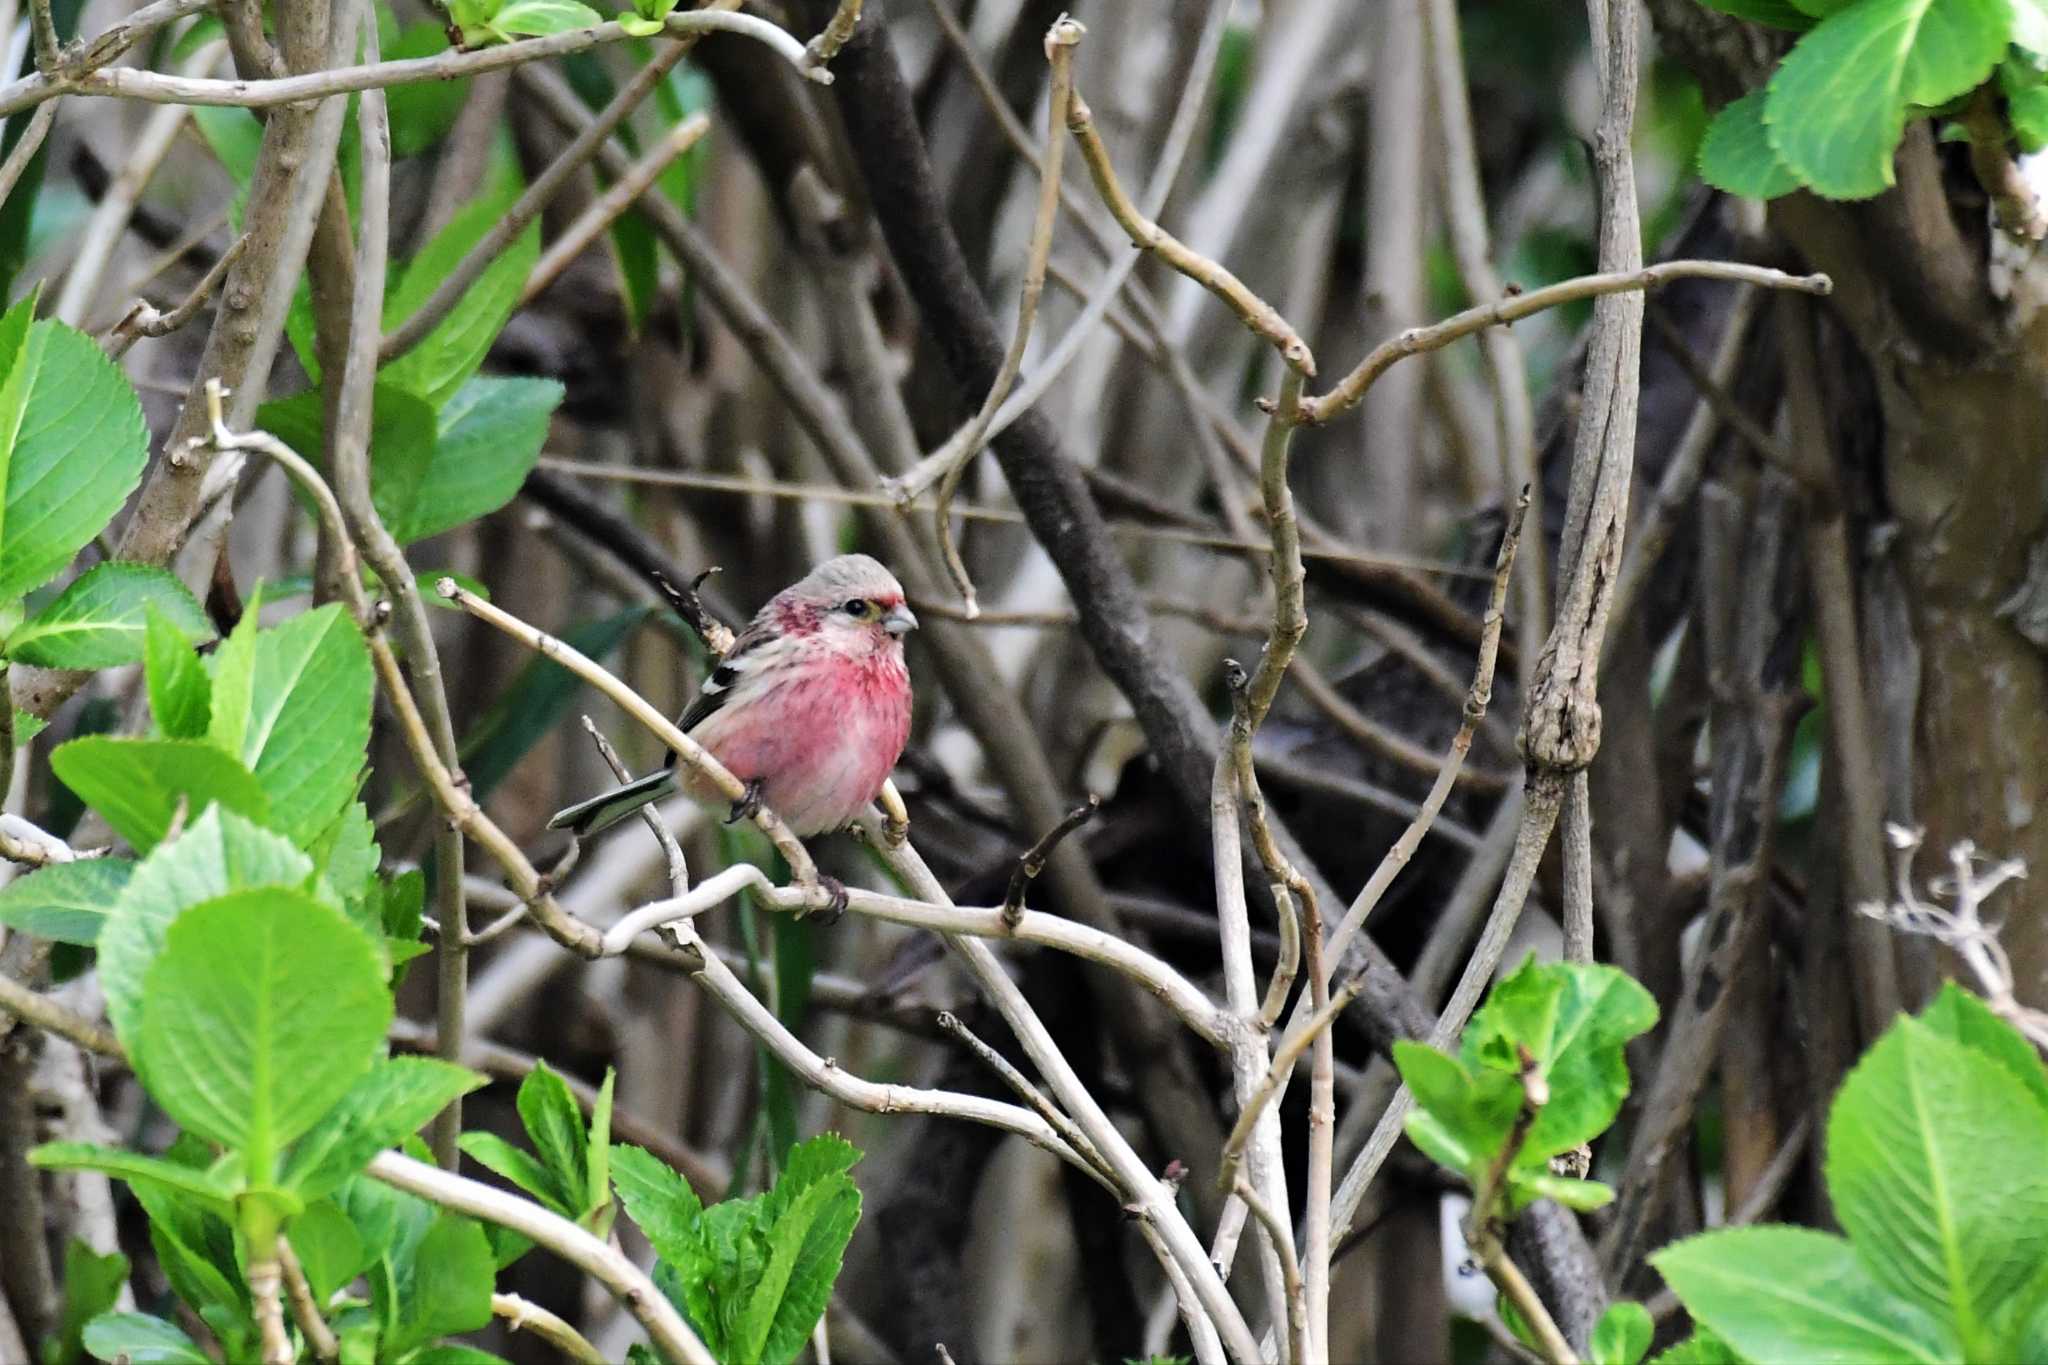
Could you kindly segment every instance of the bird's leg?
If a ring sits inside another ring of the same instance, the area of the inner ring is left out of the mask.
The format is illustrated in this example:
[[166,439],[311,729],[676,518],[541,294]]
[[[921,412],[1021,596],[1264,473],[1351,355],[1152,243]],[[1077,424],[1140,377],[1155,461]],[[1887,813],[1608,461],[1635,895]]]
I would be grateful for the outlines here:
[[818,884],[828,895],[828,904],[814,914],[820,924],[828,927],[838,922],[848,908],[850,899],[848,890],[842,881],[835,877],[821,873],[818,877]]
[[726,823],[730,825],[752,817],[761,809],[762,779],[756,777],[746,782],[744,794],[737,800],[733,802]]

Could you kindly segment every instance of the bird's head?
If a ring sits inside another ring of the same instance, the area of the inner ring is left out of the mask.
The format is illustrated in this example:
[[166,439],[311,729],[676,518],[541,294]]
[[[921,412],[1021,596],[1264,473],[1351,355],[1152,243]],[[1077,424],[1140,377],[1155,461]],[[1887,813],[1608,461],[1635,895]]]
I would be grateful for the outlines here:
[[826,561],[789,589],[792,605],[803,611],[821,633],[848,648],[900,645],[901,638],[919,624],[907,605],[901,585],[881,563],[864,554],[849,554]]

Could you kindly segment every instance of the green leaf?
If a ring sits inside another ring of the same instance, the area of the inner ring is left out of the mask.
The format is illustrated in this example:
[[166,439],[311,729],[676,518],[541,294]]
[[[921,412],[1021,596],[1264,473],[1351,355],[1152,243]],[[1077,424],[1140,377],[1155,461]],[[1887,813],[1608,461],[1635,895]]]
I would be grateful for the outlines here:
[[496,1267],[489,1244],[480,1226],[469,1220],[441,1213],[417,1244],[408,1273],[398,1277],[397,1329],[380,1344],[380,1356],[395,1356],[445,1335],[476,1330],[489,1322]]
[[2040,1054],[2012,1025],[1995,1013],[1981,998],[1950,981],[1944,983],[1936,997],[1918,1018],[1937,1034],[1975,1050],[2007,1068],[2048,1109],[2048,1067],[2044,1067]]
[[827,1134],[794,1148],[781,1178],[761,1203],[760,1218],[770,1247],[767,1263],[747,1302],[736,1345],[741,1358],[786,1365],[801,1352],[824,1311],[860,1213],[861,1193],[845,1172],[860,1156],[844,1139]]
[[180,1327],[162,1319],[139,1313],[107,1313],[87,1324],[83,1333],[84,1346],[98,1359],[110,1361],[127,1361],[131,1365],[212,1365],[211,1359]]
[[1430,1156],[1476,1183],[1490,1157],[1500,1149],[1523,1101],[1519,1081],[1496,1071],[1474,1071],[1459,1060],[1420,1043],[1404,1040],[1395,1042],[1393,1058],[1400,1074],[1417,1101],[1404,1126],[1412,1140]]
[[208,737],[223,751],[238,755],[242,752],[252,707],[259,618],[264,594],[260,582],[238,621],[211,659],[211,686]]
[[421,1349],[406,1357],[406,1365],[509,1365],[502,1357],[461,1343],[445,1343]]
[[[536,742],[556,729],[574,701],[583,681],[552,660],[536,656],[529,660],[463,740],[463,766],[477,800],[484,801]],[[601,663],[646,619],[652,609],[637,605],[612,615],[587,622],[564,633],[564,642]]]
[[1758,1361],[1823,1360],[1866,1362],[1936,1362],[1959,1358],[1960,1352],[1924,1314],[1896,1301],[1872,1279],[1848,1243],[1840,1237],[1800,1228],[1758,1226],[1706,1233],[1680,1241],[1649,1257],[1699,1325],[1715,1334],[1745,1358]]
[[577,1212],[561,1196],[548,1169],[532,1156],[496,1134],[478,1131],[462,1133],[457,1141],[461,1150],[482,1165],[506,1179],[556,1213],[573,1218]]
[[367,1269],[374,1256],[347,1215],[331,1200],[322,1199],[309,1203],[303,1212],[292,1219],[286,1234],[298,1257],[316,1302],[326,1304],[341,1289]]
[[52,864],[16,879],[0,891],[0,923],[37,937],[85,946],[95,943],[109,910],[137,866],[127,859],[99,858]]
[[1729,193],[1757,199],[1771,199],[1797,190],[1800,181],[1772,148],[1763,120],[1766,93],[1759,89],[1725,106],[1708,126],[1699,149],[1699,175],[1710,184]]
[[129,1275],[129,1260],[118,1252],[101,1256],[83,1241],[74,1237],[67,1246],[63,1282],[65,1298],[63,1313],[56,1332],[42,1346],[42,1365],[78,1365],[85,1360],[82,1333],[89,1322],[113,1309]]
[[184,909],[239,889],[263,886],[300,887],[312,874],[312,863],[286,840],[229,812],[214,808],[201,815],[178,840],[155,850],[135,868],[126,886],[113,901],[97,943],[99,975],[106,995],[109,1019],[134,1058],[139,1034],[144,977],[162,949],[168,927]]
[[1817,193],[1832,198],[1866,198],[1880,193],[1893,183],[1893,153],[1901,136],[1908,106],[1935,107],[1983,83],[2004,54],[2013,24],[2009,0],[1859,0],[1827,16],[1795,45],[1768,84],[1764,120],[1772,146],[1794,174]]
[[683,1177],[655,1156],[638,1146],[622,1145],[614,1149],[611,1160],[613,1181],[623,1207],[659,1256],[671,1264],[685,1263],[694,1225],[703,1213],[702,1202]]
[[236,693],[228,687],[224,657],[213,700],[212,733],[216,741],[243,759],[268,799],[271,824],[297,841],[310,841],[354,795],[368,744],[373,677],[368,651],[357,628],[337,602],[300,615],[255,636],[246,710],[238,718],[228,712]]
[[438,419],[438,435],[410,513],[389,528],[401,544],[418,541],[479,518],[507,504],[518,492],[546,443],[552,413],[562,400],[564,388],[550,379],[480,377],[469,380],[443,402]]
[[[389,382],[380,382],[373,388],[370,445],[372,504],[388,527],[405,524],[412,516],[422,481],[433,456],[437,435],[435,408],[419,395]],[[317,454],[326,468],[323,396],[317,387],[293,396],[264,404],[258,411],[257,424],[305,454]],[[300,493],[301,502],[311,511],[310,499]]]
[[68,741],[51,752],[51,769],[74,793],[104,816],[110,826],[140,852],[152,850],[169,829],[182,800],[188,822],[216,803],[259,822],[270,820],[270,804],[256,777],[234,758],[205,741],[162,740],[94,735]]
[[192,643],[213,639],[214,631],[205,611],[175,576],[162,569],[140,564],[105,562],[88,570],[8,636],[7,657],[17,661],[46,668],[99,669],[139,661],[143,656],[147,613],[154,611]]
[[1747,1365],[1724,1341],[1702,1327],[1696,1330],[1693,1335],[1655,1356],[1651,1365]]
[[[29,326],[0,387],[0,564],[0,602],[10,601],[50,579],[113,518],[139,481],[148,453],[148,437],[139,403],[122,372],[88,336],[63,324],[45,320]],[[19,333],[21,322],[10,309],[8,326],[0,326],[0,358],[9,354],[8,333]]]
[[490,19],[489,28],[507,38],[518,36],[537,37],[591,27],[603,22],[602,16],[592,9],[573,0],[510,0]]
[[1774,27],[1796,31],[1804,31],[1812,26],[1813,18],[1786,0],[1700,0],[1706,7],[1740,18]]
[[1900,1019],[1869,1051],[1844,1082],[1829,1113],[1826,1172],[1837,1215],[1873,1277],[1891,1293],[1953,1323],[1967,1351],[1980,1356],[1989,1348],[1989,1318],[2035,1278],[2048,1254],[2048,1110],[2019,1099],[2015,1075],[1999,1062],[1912,1019]]
[[147,1061],[153,1098],[187,1130],[244,1153],[252,1183],[268,1183],[278,1151],[308,1130],[370,1067],[392,1018],[392,1005],[370,942],[338,912],[301,892],[273,888],[234,893],[189,909],[170,925],[162,952],[146,976],[138,1052]]
[[[471,82],[467,79],[419,81],[392,87],[386,93],[393,157],[404,158],[419,155],[437,145],[452,128],[467,99]],[[446,31],[440,24],[421,22],[406,26],[393,41],[383,46],[385,61],[434,56],[450,49]]]
[[1637,1365],[1649,1350],[1654,1333],[1654,1323],[1648,1311],[1639,1303],[1620,1301],[1612,1304],[1597,1322],[1590,1344],[1594,1365]]
[[371,1157],[418,1131],[452,1100],[487,1083],[486,1076],[432,1057],[383,1058],[348,1091],[294,1147],[279,1182],[306,1200],[317,1199],[360,1171]]
[[152,603],[145,608],[144,666],[152,714],[158,731],[168,739],[204,739],[210,724],[212,685],[185,632]]
[[663,32],[666,26],[659,21],[642,18],[636,15],[622,14],[616,17],[622,30],[635,37],[653,37]]
[[[491,346],[512,312],[539,255],[540,230],[537,221],[516,237],[475,280],[448,314],[413,348],[384,367],[379,376],[381,383],[415,393],[438,411],[476,374]],[[489,199],[472,201],[407,264],[386,299],[383,318],[384,331],[393,332],[420,307],[463,258],[503,217],[504,206]]]
[[[2007,103],[2007,115],[2016,141],[2023,152],[2036,153],[2048,147],[2048,84],[2041,75],[2022,62],[2009,58],[1999,65],[2000,86]],[[2016,13],[2030,15],[2048,30],[2048,13],[2034,0],[2018,0]],[[2048,32],[2044,32],[2043,39],[2048,42]]]
[[154,1181],[210,1211],[224,1216],[240,1187],[212,1169],[195,1168],[162,1158],[86,1142],[54,1142],[35,1147],[29,1154],[30,1164],[44,1169],[96,1171],[130,1181],[141,1179]]
[[573,1217],[580,1217],[586,1210],[586,1193],[590,1190],[586,1128],[582,1109],[560,1076],[540,1060],[518,1088],[516,1105],[531,1144],[549,1173],[552,1188]]

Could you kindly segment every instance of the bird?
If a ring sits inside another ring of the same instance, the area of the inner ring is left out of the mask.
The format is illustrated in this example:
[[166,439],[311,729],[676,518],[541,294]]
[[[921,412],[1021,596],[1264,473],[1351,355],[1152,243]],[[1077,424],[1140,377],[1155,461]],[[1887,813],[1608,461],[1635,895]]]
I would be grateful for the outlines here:
[[[903,638],[919,625],[899,582],[882,563],[864,554],[846,554],[826,561],[766,602],[714,668],[677,723],[746,786],[746,795],[732,805],[729,822],[747,818],[765,804],[799,837],[837,830],[854,821],[879,795],[908,741],[912,699]],[[558,812],[547,823],[583,838],[606,828],[649,803],[680,791],[710,801],[719,794],[697,774],[678,779],[673,751],[664,768]]]

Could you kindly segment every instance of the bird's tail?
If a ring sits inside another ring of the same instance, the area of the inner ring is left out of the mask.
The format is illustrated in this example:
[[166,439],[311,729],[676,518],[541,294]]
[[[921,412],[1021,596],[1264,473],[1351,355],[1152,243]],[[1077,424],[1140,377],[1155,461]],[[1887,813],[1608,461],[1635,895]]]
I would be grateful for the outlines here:
[[663,769],[620,786],[611,791],[566,808],[553,815],[548,822],[548,828],[569,829],[579,837],[585,837],[605,829],[649,803],[680,791],[673,769]]

